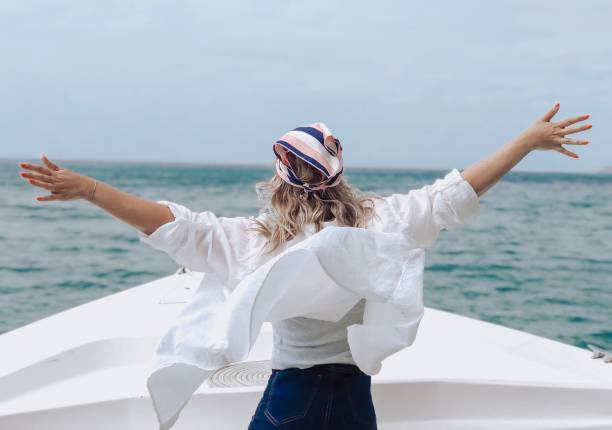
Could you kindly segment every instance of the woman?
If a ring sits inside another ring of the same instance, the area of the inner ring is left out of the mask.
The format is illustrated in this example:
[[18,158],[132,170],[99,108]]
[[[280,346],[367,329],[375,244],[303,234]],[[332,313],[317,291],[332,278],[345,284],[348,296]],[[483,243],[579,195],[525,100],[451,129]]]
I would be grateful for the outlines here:
[[[477,209],[479,197],[532,150],[554,150],[575,158],[579,157],[561,145],[586,145],[588,140],[573,140],[564,136],[590,129],[591,124],[569,127],[587,119],[587,114],[552,123],[560,103],[556,103],[547,113],[492,155],[459,173],[455,170],[433,184],[405,194],[397,194],[384,198],[374,195],[369,198],[356,192],[343,178],[342,146],[322,122],[297,128],[285,134],[273,147],[276,157],[276,174],[269,182],[256,185],[267,193],[267,211],[256,217],[217,217],[208,211],[197,214],[178,204],[161,200],[154,202],[128,194],[94,179],[60,167],[43,155],[41,165],[18,163],[30,172],[19,173],[32,184],[51,192],[48,196],[37,197],[38,201],[86,199],[137,229],[143,241],[156,242],[179,263],[201,271],[214,271],[222,276],[241,276],[257,267],[273,255],[331,223],[355,227],[370,227],[405,230],[424,247],[432,245],[439,230],[456,226]],[[294,318],[273,322],[274,338],[271,374],[248,430],[275,429],[377,429],[376,416],[370,390],[372,378],[360,370],[353,361],[346,337],[346,326],[361,322],[363,311],[362,299],[336,323],[308,318]],[[258,232],[256,238],[246,241],[246,230]]]

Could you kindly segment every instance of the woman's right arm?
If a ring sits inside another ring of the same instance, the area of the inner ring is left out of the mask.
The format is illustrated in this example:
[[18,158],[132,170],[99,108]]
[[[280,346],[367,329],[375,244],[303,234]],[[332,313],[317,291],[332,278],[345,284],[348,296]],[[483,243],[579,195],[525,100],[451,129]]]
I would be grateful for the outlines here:
[[508,172],[527,155],[534,150],[553,150],[574,158],[578,158],[577,154],[566,149],[562,145],[588,145],[588,139],[570,139],[565,136],[591,129],[592,124],[585,124],[575,127],[569,127],[587,119],[591,116],[586,114],[553,122],[552,118],[561,109],[558,101],[548,112],[534,122],[527,129],[489,156],[462,171],[462,175],[471,185],[477,194],[481,196],[492,187]]
[[174,216],[168,206],[135,196],[111,186],[103,182],[59,166],[44,156],[42,156],[43,165],[20,162],[18,166],[30,172],[20,172],[20,176],[28,180],[30,184],[51,191],[49,195],[36,197],[38,201],[68,200],[85,199],[106,211],[110,214],[148,235],[152,233],[160,226],[174,220]]
[[554,122],[550,122],[559,109],[560,103],[556,103],[551,109],[517,137],[488,157],[462,171],[454,169],[443,178],[438,179],[433,183],[405,193],[395,193],[384,198],[377,206],[377,212],[381,215],[382,229],[389,232],[401,232],[413,238],[420,247],[432,247],[442,229],[452,230],[480,210],[480,197],[532,150],[554,150],[577,159],[576,154],[566,149],[561,145],[584,145],[589,142],[585,139],[573,140],[564,136],[590,129],[590,124],[571,127],[572,125],[587,119],[590,115],[583,115]]

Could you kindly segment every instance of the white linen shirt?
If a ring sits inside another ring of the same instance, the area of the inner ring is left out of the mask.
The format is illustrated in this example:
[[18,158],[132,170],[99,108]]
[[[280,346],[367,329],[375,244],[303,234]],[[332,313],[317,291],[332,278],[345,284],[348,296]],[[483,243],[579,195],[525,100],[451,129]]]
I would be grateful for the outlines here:
[[221,366],[246,359],[264,321],[276,321],[297,317],[315,318],[328,321],[338,321],[361,299],[366,298],[363,324],[349,325],[347,336],[353,358],[362,371],[371,375],[378,373],[383,359],[413,343],[423,313],[422,282],[424,263],[424,249],[433,246],[442,229],[452,230],[480,209],[478,195],[457,169],[453,169],[441,179],[407,193],[395,193],[381,199],[375,199],[375,217],[367,228],[344,227],[330,220],[321,231],[314,233],[314,225],[306,225],[303,232],[267,256],[260,252],[267,239],[248,228],[252,226],[252,217],[220,217],[209,211],[196,213],[182,205],[164,200],[156,201],[168,206],[176,218],[149,235],[137,232],[141,241],[168,254],[178,264],[192,270],[206,273],[199,288],[158,343],[147,384],[160,425],[160,430],[167,430],[173,425],[192,394],[211,373]]

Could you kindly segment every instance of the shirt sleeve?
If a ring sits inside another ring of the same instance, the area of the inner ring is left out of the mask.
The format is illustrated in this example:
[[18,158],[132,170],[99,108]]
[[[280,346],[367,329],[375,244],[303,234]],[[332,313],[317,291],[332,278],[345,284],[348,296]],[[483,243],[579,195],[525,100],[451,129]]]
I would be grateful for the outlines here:
[[249,258],[252,250],[252,243],[249,239],[247,228],[252,225],[250,216],[226,217],[216,216],[212,211],[194,212],[184,206],[174,202],[163,200],[159,200],[155,202],[168,206],[176,219],[160,226],[150,235],[138,231],[139,240],[158,250],[165,252],[178,264],[194,271],[210,273],[214,272],[222,281],[231,282],[238,279],[251,270],[251,262]]
[[479,197],[468,181],[464,179],[460,172],[455,167],[442,178],[436,179],[434,183],[426,185],[418,189],[411,190],[407,193],[394,193],[376,202],[376,213],[379,218],[379,227],[382,231],[406,234],[416,241],[421,248],[431,247],[437,239],[441,229],[452,230],[480,210],[480,202]]

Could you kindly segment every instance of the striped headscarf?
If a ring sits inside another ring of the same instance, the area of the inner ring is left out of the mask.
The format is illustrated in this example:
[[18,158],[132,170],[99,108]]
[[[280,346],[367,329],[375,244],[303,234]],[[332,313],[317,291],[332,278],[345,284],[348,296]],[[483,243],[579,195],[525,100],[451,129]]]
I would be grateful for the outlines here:
[[[300,197],[305,199],[310,191],[320,190],[337,185],[340,181],[343,170],[342,147],[340,141],[333,136],[325,124],[319,122],[309,125],[298,127],[286,133],[273,144],[273,150],[276,156],[276,172],[283,180],[292,185],[301,188]],[[319,183],[313,184],[305,183],[299,179],[290,163],[287,154],[290,152],[317,169],[323,174],[325,179]]]

